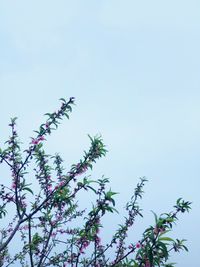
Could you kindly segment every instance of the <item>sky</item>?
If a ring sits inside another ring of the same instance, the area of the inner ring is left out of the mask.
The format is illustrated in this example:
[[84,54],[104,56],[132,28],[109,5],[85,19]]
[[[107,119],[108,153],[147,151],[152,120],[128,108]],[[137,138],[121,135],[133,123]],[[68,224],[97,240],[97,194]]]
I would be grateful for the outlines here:
[[[64,121],[60,127],[48,140],[45,147],[51,153],[60,152],[66,163],[66,168],[78,161],[89,145],[88,135],[101,134],[109,152],[106,157],[97,162],[92,175],[97,179],[104,175],[110,178],[112,190],[120,193],[116,198],[120,212],[131,196],[139,177],[146,176],[149,181],[145,188],[145,195],[141,202],[145,218],[137,223],[133,238],[139,238],[137,234],[154,222],[151,210],[160,213],[170,211],[177,198],[181,197],[192,202],[192,212],[182,215],[174,231],[175,236],[187,239],[189,253],[176,254],[173,259],[181,267],[191,266],[198,267],[199,251],[199,238],[197,233],[200,223],[199,167],[200,145],[200,106],[200,51],[200,2],[196,0],[141,1],[127,0],[75,1],[59,0],[27,1],[23,0],[13,1],[0,1],[0,123],[1,127],[0,146],[4,143],[9,135],[8,123],[11,117],[18,116],[18,130],[25,147],[29,142],[34,130],[44,121],[44,113],[56,110],[59,106],[59,98],[63,97],[67,99],[72,96],[76,98],[76,103],[69,121]],[[111,216],[106,226],[114,228],[119,219]],[[119,217],[123,218],[121,211]]]

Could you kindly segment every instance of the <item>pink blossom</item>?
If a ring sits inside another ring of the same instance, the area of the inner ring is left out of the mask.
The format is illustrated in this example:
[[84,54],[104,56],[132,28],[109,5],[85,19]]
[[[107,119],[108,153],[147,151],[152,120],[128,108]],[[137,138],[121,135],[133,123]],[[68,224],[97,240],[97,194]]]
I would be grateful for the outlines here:
[[40,142],[39,141],[38,139],[32,139],[32,142],[31,143],[35,145],[36,145]]
[[53,220],[52,223],[53,226],[55,226],[57,222],[56,220]]
[[52,192],[52,185],[50,185],[52,184],[48,185],[47,189],[48,189],[49,192]]
[[161,228],[160,231],[162,233],[166,232],[165,231],[165,228]]
[[27,225],[25,225],[21,228],[24,230],[28,230],[29,228],[29,226]]
[[50,235],[53,237],[57,236],[56,235],[56,233],[54,232]]
[[44,141],[45,140],[44,136],[40,136],[38,139],[38,141]]
[[158,234],[159,233],[159,229],[160,228],[156,227],[154,229],[154,234]]
[[90,242],[86,241],[84,242],[83,243],[83,247],[84,249],[88,247],[89,243]]
[[133,245],[130,244],[128,247],[130,250],[133,249]]
[[38,136],[40,137],[33,139],[35,138],[32,139],[31,144],[37,145],[39,142],[45,140],[44,136]]
[[145,267],[151,267],[149,260],[148,259],[145,263]]
[[62,187],[65,183],[66,182],[62,181],[59,183],[59,187]]
[[15,189],[16,187],[16,183],[14,181],[12,184],[12,189]]
[[24,201],[21,202],[23,208],[26,208],[27,207],[27,203]]
[[86,253],[84,251],[89,245],[90,244],[89,241],[84,241],[82,244],[81,248],[80,248],[79,252],[83,254]]
[[141,246],[142,245],[138,242],[136,245],[136,248],[140,248]]

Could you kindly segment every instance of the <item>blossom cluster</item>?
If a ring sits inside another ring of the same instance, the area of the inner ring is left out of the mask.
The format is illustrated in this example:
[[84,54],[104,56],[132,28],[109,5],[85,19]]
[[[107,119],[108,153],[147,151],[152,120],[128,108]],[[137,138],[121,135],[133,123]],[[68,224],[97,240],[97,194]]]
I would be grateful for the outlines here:
[[[5,143],[5,149],[0,149],[0,163],[8,167],[11,174],[9,184],[0,184],[0,218],[1,222],[0,233],[0,266],[14,266],[19,263],[22,267],[44,267],[48,266],[77,267],[143,267],[164,266],[173,267],[167,262],[172,251],[188,250],[183,240],[173,239],[167,236],[178,218],[178,214],[189,211],[191,203],[179,198],[174,207],[174,211],[160,216],[155,215],[155,224],[145,230],[140,240],[134,241],[132,232],[137,216],[143,216],[138,202],[143,197],[143,188],[147,179],[141,178],[135,189],[131,198],[126,204],[124,220],[113,234],[111,241],[105,244],[102,237],[103,217],[108,213],[113,213],[117,212],[114,198],[117,193],[108,188],[109,180],[103,176],[99,179],[91,179],[87,172],[91,170],[98,159],[106,155],[106,149],[101,136],[89,137],[91,144],[89,150],[84,152],[84,156],[66,171],[63,158],[59,154],[51,155],[47,154],[44,147],[49,135],[59,126],[61,120],[65,117],[68,118],[75,100],[73,96],[67,101],[62,98],[61,106],[56,112],[44,114],[48,117],[35,133],[28,145],[27,149],[22,150],[16,127],[16,118],[10,119],[11,135]],[[86,192],[96,197],[91,207],[81,209],[78,200],[79,192]],[[18,251],[14,252],[12,248],[12,243],[20,239]],[[130,236],[133,241],[130,244]]]

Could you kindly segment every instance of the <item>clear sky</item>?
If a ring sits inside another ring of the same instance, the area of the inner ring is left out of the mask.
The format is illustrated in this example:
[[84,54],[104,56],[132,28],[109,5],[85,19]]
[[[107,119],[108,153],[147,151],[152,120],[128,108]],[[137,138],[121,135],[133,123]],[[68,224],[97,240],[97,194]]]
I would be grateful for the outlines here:
[[[103,174],[110,179],[113,190],[120,192],[117,201],[120,210],[130,197],[139,176],[145,176],[149,179],[142,202],[145,218],[138,224],[139,232],[153,222],[152,210],[158,213],[170,211],[178,196],[193,202],[193,208],[190,214],[182,215],[175,230],[175,236],[187,239],[190,252],[176,255],[174,259],[180,267],[199,267],[199,254],[200,198],[199,194],[200,126],[200,51],[200,1],[173,0],[163,1],[159,0],[129,1],[108,0],[94,1],[41,0],[27,1],[23,0],[13,1],[0,1],[0,127],[0,144],[4,142],[8,134],[7,125],[11,116],[18,116],[18,126],[22,141],[27,145],[32,132],[42,121],[44,113],[54,111],[59,105],[58,98],[76,96],[76,105],[69,121],[64,121],[60,129],[49,138],[48,151],[61,153],[68,166],[78,160],[89,144],[87,134],[101,133],[109,151],[107,157],[98,162],[94,170],[94,177],[98,178]],[[117,219],[110,218],[108,222],[116,226]],[[137,237],[137,228],[132,238]]]

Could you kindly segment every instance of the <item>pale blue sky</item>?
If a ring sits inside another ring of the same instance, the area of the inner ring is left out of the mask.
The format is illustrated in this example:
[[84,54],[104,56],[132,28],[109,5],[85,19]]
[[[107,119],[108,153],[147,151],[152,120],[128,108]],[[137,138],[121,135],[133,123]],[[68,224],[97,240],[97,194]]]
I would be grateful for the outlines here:
[[[150,210],[160,213],[169,211],[177,198],[182,197],[193,202],[193,211],[181,218],[176,228],[177,237],[188,239],[189,252],[174,256],[179,267],[198,267],[199,250],[200,202],[199,192],[200,126],[199,120],[200,114],[200,51],[200,4],[199,0],[181,1],[121,1],[115,0],[87,1],[31,1],[20,0],[16,1],[0,1],[0,88],[1,92],[0,105],[1,145],[8,134],[8,122],[10,117],[19,116],[18,125],[19,131],[25,144],[29,142],[29,138],[42,120],[42,115],[57,108],[59,104],[58,98],[76,96],[76,105],[69,121],[64,121],[62,126],[49,140],[47,148],[50,152],[61,152],[68,166],[78,160],[89,144],[87,134],[101,133],[109,150],[107,157],[98,162],[94,170],[94,177],[98,178],[103,174],[110,177],[112,188],[122,194],[117,197],[119,210],[130,196],[139,176],[145,176],[149,179],[142,204],[146,218],[138,224],[140,231],[154,221]],[[137,228],[133,236],[137,236]],[[117,223],[115,217],[113,224]]]

